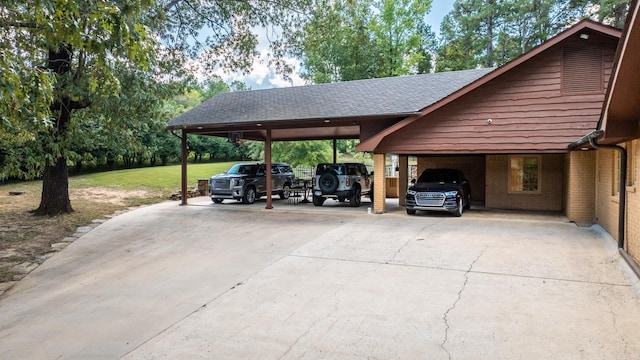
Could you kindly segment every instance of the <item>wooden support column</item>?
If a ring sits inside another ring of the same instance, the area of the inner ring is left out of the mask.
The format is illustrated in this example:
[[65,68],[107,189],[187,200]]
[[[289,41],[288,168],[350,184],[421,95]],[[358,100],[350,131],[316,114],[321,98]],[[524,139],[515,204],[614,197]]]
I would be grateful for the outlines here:
[[385,159],[385,154],[374,154],[374,197],[373,212],[377,214],[383,214],[386,210],[386,179],[385,172],[386,168]]
[[398,187],[399,185],[398,192],[399,206],[405,206],[406,204],[405,200],[406,200],[405,196],[408,186],[408,155],[399,155],[399,173],[398,182],[399,180]]
[[187,133],[182,129],[181,144],[181,188],[181,205],[187,205],[188,192],[187,187],[187,161],[188,157],[187,140]]
[[333,163],[337,163],[337,140],[335,139],[333,139]]
[[266,170],[266,185],[265,183],[267,196],[266,203],[266,209],[273,209],[272,202],[272,179],[271,166],[272,162],[271,157],[271,129],[267,129],[266,133],[267,133],[264,150],[266,167],[265,172]]

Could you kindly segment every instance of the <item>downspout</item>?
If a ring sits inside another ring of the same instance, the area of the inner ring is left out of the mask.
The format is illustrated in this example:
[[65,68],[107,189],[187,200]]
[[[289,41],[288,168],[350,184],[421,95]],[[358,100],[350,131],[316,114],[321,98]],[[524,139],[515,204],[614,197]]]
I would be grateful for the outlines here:
[[625,241],[625,230],[626,208],[626,188],[627,166],[627,153],[626,149],[618,145],[605,145],[597,144],[596,139],[592,137],[589,137],[589,144],[595,149],[611,149],[619,151],[620,155],[619,191],[618,239],[618,249],[624,249]]

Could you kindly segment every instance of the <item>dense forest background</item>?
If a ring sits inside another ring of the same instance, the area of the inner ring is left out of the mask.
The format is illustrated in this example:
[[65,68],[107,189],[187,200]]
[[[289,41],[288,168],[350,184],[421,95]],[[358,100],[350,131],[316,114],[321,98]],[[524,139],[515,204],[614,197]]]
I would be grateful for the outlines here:
[[[240,82],[227,84],[213,74],[219,69],[248,71],[257,53],[258,31],[265,31],[269,40],[269,66],[285,75],[293,71],[284,59],[293,56],[303,61],[302,76],[311,84],[499,66],[528,51],[585,17],[619,28],[623,27],[630,0],[457,0],[437,30],[430,27],[424,19],[434,5],[431,0],[292,0],[243,2],[234,0],[201,1],[197,7],[189,0],[58,0],[46,2],[32,0],[0,4],[0,133],[0,181],[44,179],[41,212],[49,214],[72,211],[65,193],[68,173],[171,164],[180,161],[179,135],[164,130],[168,121],[213,96],[224,92],[252,90]],[[223,138],[188,136],[190,162],[262,159],[262,143],[228,141]],[[275,161],[286,161],[295,166],[331,160],[331,142],[305,142],[273,143],[273,156]],[[356,140],[338,141],[339,152],[355,155]],[[200,66],[197,73],[193,64],[196,59]]]

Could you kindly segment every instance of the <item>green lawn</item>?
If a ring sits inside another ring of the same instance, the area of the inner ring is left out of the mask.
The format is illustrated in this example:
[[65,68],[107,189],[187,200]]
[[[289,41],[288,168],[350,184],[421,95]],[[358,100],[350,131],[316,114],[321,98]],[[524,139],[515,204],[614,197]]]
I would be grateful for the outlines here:
[[[112,171],[75,176],[70,179],[70,187],[101,187],[128,190],[148,190],[156,192],[175,192],[179,190],[181,186],[181,165],[173,165],[171,166],[162,166]],[[236,162],[188,164],[187,170],[188,188],[196,187],[198,179],[209,179],[212,175],[221,173],[229,169]]]

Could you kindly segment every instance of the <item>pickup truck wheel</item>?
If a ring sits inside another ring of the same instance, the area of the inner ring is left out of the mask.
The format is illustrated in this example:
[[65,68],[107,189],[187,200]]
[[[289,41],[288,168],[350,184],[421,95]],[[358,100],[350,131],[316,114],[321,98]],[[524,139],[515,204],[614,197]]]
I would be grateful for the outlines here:
[[462,198],[459,198],[456,203],[457,205],[457,207],[454,213],[455,216],[457,217],[461,217],[463,212],[464,207]]
[[361,191],[359,187],[356,187],[354,190],[352,195],[350,199],[349,206],[352,207],[359,207],[361,202]]
[[320,196],[315,196],[314,194],[313,198],[313,202],[314,206],[322,206],[324,202],[325,198],[324,198]]
[[212,197],[212,201],[217,204],[219,204],[223,202],[224,200],[225,199],[213,198]]
[[334,193],[338,187],[339,183],[338,178],[336,174],[332,172],[328,172],[321,175],[319,179],[319,186],[323,193]]
[[253,204],[255,201],[256,197],[256,193],[254,188],[252,187],[248,187],[245,191],[243,196],[242,198],[242,202],[246,204]]
[[291,193],[290,192],[290,186],[288,185],[284,185],[283,188],[282,192],[279,194],[280,198],[281,199],[285,200],[289,198]]

